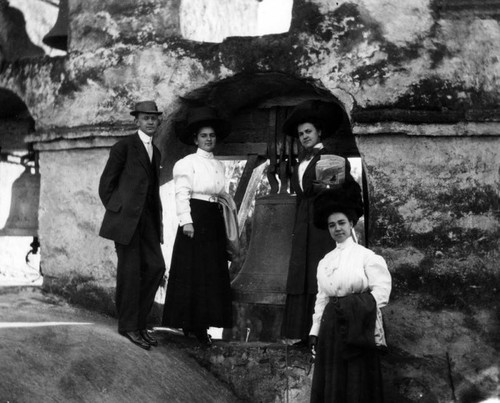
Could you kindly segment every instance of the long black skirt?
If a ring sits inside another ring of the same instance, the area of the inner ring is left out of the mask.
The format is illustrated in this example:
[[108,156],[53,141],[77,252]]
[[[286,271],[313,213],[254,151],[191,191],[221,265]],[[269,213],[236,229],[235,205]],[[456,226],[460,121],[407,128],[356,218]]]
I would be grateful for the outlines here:
[[231,294],[226,247],[226,238],[223,217],[218,203],[213,203],[195,199],[191,199],[190,203],[194,229],[194,238],[184,235],[181,227],[178,229],[174,245],[165,301],[162,324],[169,327],[188,329],[199,329],[211,327],[217,327],[228,328],[232,327],[232,315]]
[[300,339],[307,340],[312,324],[312,319],[315,304],[316,294],[287,294],[284,314],[281,331],[281,336],[291,339]]
[[[348,305],[344,302],[349,302],[351,296],[342,298],[340,303],[330,301],[325,308],[322,318],[318,338],[317,353],[315,361],[310,403],[383,403],[383,386],[379,352],[374,346],[373,320],[365,316],[352,305]],[[371,337],[373,346],[363,346],[371,343],[361,342],[354,344],[346,342],[347,335],[352,333],[349,329],[361,329],[358,335],[352,338],[363,341]],[[369,327],[368,332],[365,325],[369,322],[373,322]],[[358,323],[350,323],[353,319]]]

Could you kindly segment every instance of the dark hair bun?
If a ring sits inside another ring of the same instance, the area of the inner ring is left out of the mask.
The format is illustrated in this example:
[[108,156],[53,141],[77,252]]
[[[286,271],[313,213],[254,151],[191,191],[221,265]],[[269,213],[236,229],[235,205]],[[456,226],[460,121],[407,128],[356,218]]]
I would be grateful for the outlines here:
[[354,226],[363,214],[363,202],[361,192],[361,188],[356,181],[347,181],[342,184],[330,189],[325,190],[317,195],[313,203],[314,214],[313,217],[314,225],[319,228],[324,229],[328,228],[328,217],[335,212],[339,212],[344,214],[352,221]]

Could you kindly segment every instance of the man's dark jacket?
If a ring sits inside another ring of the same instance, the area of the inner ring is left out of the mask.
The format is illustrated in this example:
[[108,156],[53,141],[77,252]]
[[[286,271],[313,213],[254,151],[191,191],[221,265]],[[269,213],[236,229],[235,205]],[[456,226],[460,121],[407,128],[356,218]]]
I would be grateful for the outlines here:
[[100,179],[99,188],[99,195],[106,209],[99,235],[103,237],[125,245],[129,244],[138,224],[144,208],[148,201],[159,236],[159,239],[162,243],[162,209],[159,192],[160,151],[153,143],[153,162],[151,163],[145,147],[137,132],[119,141],[111,148],[109,158]]

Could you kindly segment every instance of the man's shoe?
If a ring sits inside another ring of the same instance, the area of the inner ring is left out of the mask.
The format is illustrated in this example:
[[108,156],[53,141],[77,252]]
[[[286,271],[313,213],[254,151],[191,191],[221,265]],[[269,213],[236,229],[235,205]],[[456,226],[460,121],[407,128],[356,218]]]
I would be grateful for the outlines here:
[[150,344],[149,344],[144,340],[139,331],[130,331],[128,332],[120,332],[120,334],[126,337],[133,343],[146,350],[150,350]]
[[141,336],[149,345],[154,346],[158,346],[158,342],[156,338],[155,338],[150,334],[149,333],[147,329],[143,329],[145,330],[140,330],[139,332]]

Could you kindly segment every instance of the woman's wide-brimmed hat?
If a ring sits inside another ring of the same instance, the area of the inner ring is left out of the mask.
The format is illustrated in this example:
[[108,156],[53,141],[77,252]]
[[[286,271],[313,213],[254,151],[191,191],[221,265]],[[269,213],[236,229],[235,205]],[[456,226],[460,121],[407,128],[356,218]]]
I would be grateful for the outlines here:
[[189,110],[187,116],[187,120],[175,122],[175,131],[178,138],[184,143],[190,145],[194,145],[194,135],[198,129],[205,126],[209,126],[213,128],[218,142],[228,136],[230,132],[230,125],[228,121],[219,117],[217,113],[213,108],[207,107],[197,107]]
[[134,116],[135,116],[139,113],[144,113],[160,115],[163,113],[159,112],[156,103],[153,101],[148,101],[150,100],[146,101],[141,101],[136,103],[134,109],[129,113]]
[[319,228],[324,229],[328,229],[328,217],[332,214],[338,212],[345,214],[352,221],[354,226],[363,214],[363,204],[361,192],[361,188],[355,180],[343,182],[345,183],[334,188],[323,191],[316,197],[313,203],[314,215],[313,214],[314,225]]
[[308,100],[296,106],[292,111],[283,124],[283,132],[287,135],[293,137],[298,137],[297,126],[303,123],[311,123],[315,125],[317,129],[322,130],[322,137],[324,138],[334,135],[342,123],[344,114],[341,106],[334,102],[327,102],[319,100]]

